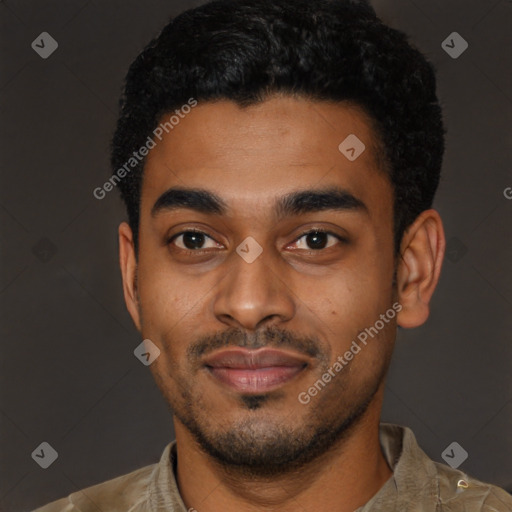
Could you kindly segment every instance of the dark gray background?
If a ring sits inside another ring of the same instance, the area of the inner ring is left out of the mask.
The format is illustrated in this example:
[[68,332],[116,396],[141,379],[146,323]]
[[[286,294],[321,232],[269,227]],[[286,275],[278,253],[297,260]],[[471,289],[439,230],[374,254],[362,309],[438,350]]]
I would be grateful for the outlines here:
[[[171,416],[147,369],[132,354],[140,340],[124,307],[118,266],[116,227],[125,214],[115,191],[99,202],[91,193],[108,178],[108,145],[115,120],[122,80],[130,62],[170,16],[203,2],[110,0],[48,1],[9,0],[0,3],[1,71],[0,75],[1,155],[2,185],[0,189],[2,330],[0,418],[0,510],[25,511],[79,489],[157,461],[165,444],[173,438]],[[449,245],[443,273],[428,323],[419,329],[400,332],[388,382],[383,420],[411,426],[427,455],[440,462],[442,451],[455,440],[470,453],[461,470],[512,491],[512,201],[505,198],[503,190],[512,186],[511,157],[511,93],[512,3],[507,0],[374,0],[374,5],[384,21],[411,34],[412,40],[435,63],[448,132],[444,174],[436,205],[443,216]],[[44,440],[58,451],[58,461],[44,471],[31,459],[31,452]],[[59,48],[45,61],[31,49],[31,42],[44,30],[58,40]],[[455,61],[441,47],[441,42],[455,30],[469,42],[469,49]]]

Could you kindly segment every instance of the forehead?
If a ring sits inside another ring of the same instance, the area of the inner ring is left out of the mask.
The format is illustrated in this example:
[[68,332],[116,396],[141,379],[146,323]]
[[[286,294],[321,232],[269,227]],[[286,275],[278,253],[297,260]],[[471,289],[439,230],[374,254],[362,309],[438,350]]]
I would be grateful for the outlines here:
[[272,198],[296,190],[340,186],[357,196],[378,196],[389,203],[391,191],[387,175],[379,168],[376,150],[377,141],[368,119],[362,111],[354,106],[286,97],[274,97],[264,102],[243,109],[232,101],[224,101],[200,103],[180,119],[156,144],[147,157],[141,194],[141,213],[149,211],[161,193],[174,186],[207,189],[222,197],[229,206],[246,209],[251,206],[258,209],[271,202]]

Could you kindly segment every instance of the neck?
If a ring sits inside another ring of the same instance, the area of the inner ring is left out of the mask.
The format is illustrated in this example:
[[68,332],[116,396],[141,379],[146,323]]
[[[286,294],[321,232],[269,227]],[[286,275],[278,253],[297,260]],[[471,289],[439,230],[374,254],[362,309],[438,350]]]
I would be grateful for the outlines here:
[[327,452],[298,471],[266,479],[249,478],[222,466],[202,451],[188,430],[175,417],[175,426],[178,451],[177,472],[177,481],[181,496],[188,509],[209,512],[221,510],[228,512],[243,510],[252,511],[260,510],[286,512],[296,511],[298,503],[303,511],[320,510],[342,512],[352,512],[369,501],[389,478],[393,474],[382,453],[379,438],[380,402],[377,398],[349,434]]

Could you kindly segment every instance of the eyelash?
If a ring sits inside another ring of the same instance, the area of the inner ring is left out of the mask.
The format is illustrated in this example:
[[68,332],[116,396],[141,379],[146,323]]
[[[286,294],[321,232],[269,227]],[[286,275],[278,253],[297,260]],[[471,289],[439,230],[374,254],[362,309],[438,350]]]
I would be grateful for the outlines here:
[[[349,243],[347,239],[331,231],[319,228],[312,228],[314,229],[309,229],[301,233],[293,242],[294,243],[298,242],[303,237],[313,233],[319,233],[334,236],[340,243],[344,244]],[[171,236],[167,241],[167,244],[171,244],[175,239],[184,234],[189,233],[196,233],[204,235],[217,243],[215,239],[211,237],[206,233],[202,231],[194,229],[187,229]],[[202,249],[196,249],[196,250],[177,248],[183,253],[187,255],[200,255],[204,253],[208,252],[208,250]],[[309,249],[309,253],[318,253],[323,250],[328,249],[329,247],[322,249]]]
[[[293,244],[297,243],[300,239],[310,234],[315,233],[319,233],[332,236],[336,239],[339,244],[344,245],[348,243],[347,239],[331,231],[325,229],[317,228],[313,228],[305,231],[294,240]],[[302,254],[307,255],[318,255],[327,250],[332,249],[336,244],[323,248],[319,249],[314,249],[308,248],[302,249]]]
[[[214,238],[209,236],[208,234],[200,230],[194,229],[187,229],[171,236],[167,241],[167,245],[171,244],[175,239],[184,234],[189,233],[195,233],[203,235],[208,238],[216,242]],[[201,249],[193,250],[187,249],[177,248],[183,253],[187,255],[199,255],[203,253],[207,252],[207,250]]]

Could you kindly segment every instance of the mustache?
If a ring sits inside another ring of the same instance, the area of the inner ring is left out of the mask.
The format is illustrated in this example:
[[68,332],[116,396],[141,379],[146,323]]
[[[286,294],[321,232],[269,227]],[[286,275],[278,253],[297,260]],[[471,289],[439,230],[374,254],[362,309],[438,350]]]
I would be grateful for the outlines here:
[[275,327],[268,327],[263,330],[251,332],[238,328],[232,328],[225,331],[201,337],[187,348],[187,354],[190,361],[199,361],[200,358],[218,349],[228,347],[241,347],[251,349],[256,349],[264,347],[273,348],[288,348],[307,355],[313,358],[318,358],[322,353],[319,347],[320,343],[316,338],[307,336],[300,336]]

